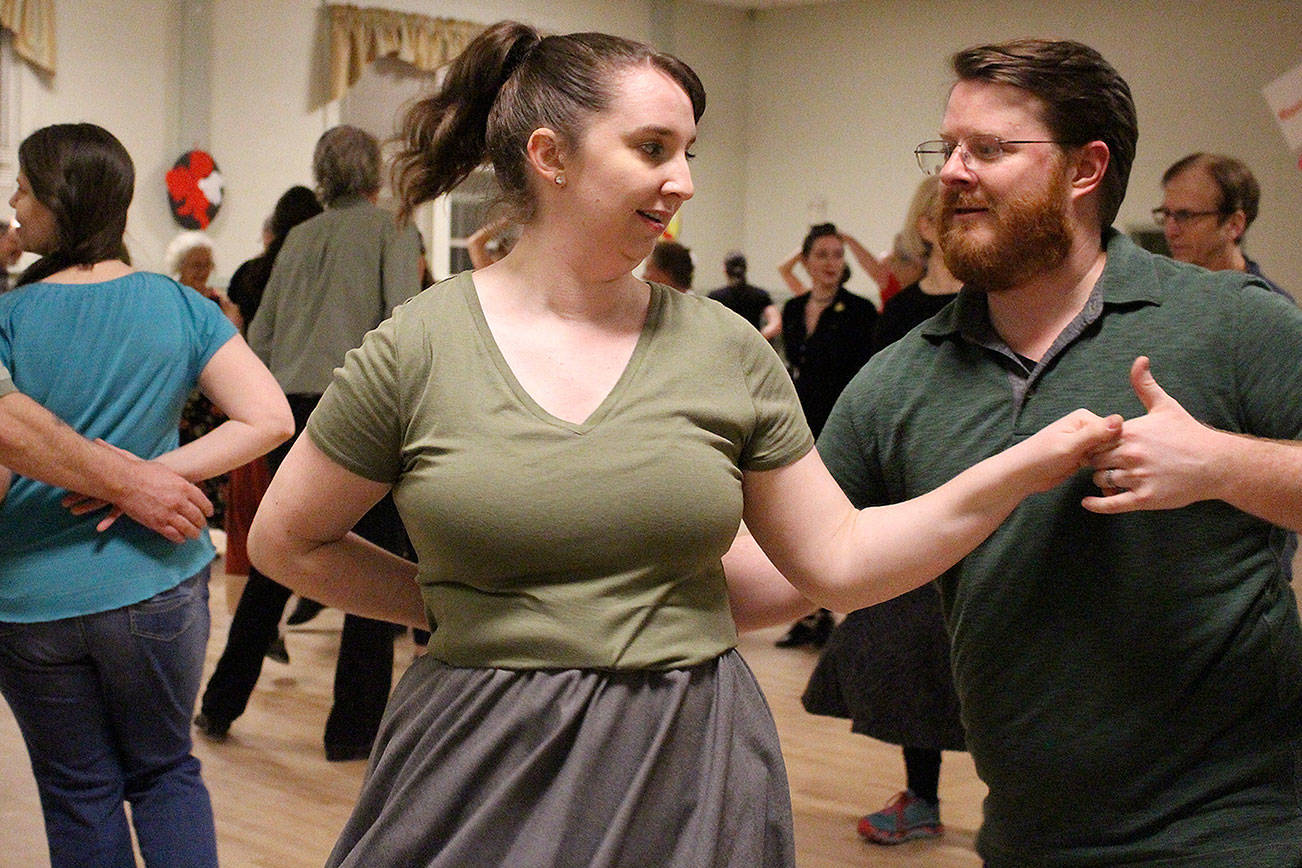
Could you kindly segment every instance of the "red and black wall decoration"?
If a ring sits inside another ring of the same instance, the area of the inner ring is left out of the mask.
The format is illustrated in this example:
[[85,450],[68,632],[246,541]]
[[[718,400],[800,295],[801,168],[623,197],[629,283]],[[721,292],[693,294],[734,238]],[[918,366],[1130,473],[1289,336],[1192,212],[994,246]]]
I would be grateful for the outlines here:
[[166,183],[171,211],[177,223],[188,229],[206,230],[221,206],[223,192],[223,178],[211,154],[201,150],[191,150],[182,155],[166,174]]

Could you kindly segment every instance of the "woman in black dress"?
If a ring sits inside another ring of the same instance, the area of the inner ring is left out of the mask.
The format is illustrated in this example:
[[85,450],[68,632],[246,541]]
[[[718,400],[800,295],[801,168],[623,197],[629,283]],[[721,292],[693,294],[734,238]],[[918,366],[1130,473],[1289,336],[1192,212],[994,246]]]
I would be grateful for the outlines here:
[[[811,280],[809,292],[795,296],[785,304],[782,313],[783,337],[787,364],[812,433],[817,437],[842,390],[872,354],[872,334],[878,311],[869,300],[848,291],[844,285],[850,274],[845,258],[845,241],[833,223],[822,223],[811,227],[800,248],[800,261]],[[822,609],[795,622],[784,636],[777,641],[778,647],[793,647],[807,644],[822,648],[835,625],[831,611]]]

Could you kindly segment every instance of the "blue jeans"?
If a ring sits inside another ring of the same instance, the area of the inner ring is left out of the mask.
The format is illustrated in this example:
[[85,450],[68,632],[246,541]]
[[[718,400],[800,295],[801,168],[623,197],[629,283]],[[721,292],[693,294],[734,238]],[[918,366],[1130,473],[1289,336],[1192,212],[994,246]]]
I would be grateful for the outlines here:
[[191,753],[190,718],[199,686],[209,630],[208,567],[199,574],[143,602],[107,612],[40,623],[0,622],[0,691],[12,709],[27,745],[42,804],[52,866],[135,866],[124,802],[130,802],[132,822],[147,866],[217,866],[213,813],[198,761]]

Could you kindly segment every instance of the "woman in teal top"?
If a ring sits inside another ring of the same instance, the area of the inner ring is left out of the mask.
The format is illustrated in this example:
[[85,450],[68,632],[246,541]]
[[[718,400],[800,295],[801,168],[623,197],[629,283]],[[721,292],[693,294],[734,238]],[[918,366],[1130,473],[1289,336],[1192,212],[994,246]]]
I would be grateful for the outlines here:
[[[211,805],[191,749],[189,723],[203,662],[208,627],[207,578],[214,551],[206,535],[177,544],[91,501],[64,508],[65,492],[28,478],[15,477],[0,506],[0,688],[23,733],[39,789],[52,865],[135,865],[124,804],[128,802],[141,853],[149,866],[217,864]],[[119,258],[134,174],[129,154],[110,133],[89,123],[43,127],[19,147],[18,189],[12,199],[25,249],[43,255],[0,300],[0,364],[11,371],[14,383],[81,434],[166,465],[193,482],[244,463],[287,438],[293,426],[279,387],[216,306],[167,277],[134,271]],[[230,418],[207,435],[177,449],[177,422],[184,399],[196,382]]]
[[[481,163],[490,161],[523,229],[503,260],[437,285],[400,308],[349,355],[269,489],[249,536],[252,560],[278,581],[331,605],[398,622],[438,624],[427,655],[412,666],[390,699],[358,805],[329,862],[333,865],[792,865],[790,798],[772,719],[750,672],[735,651],[736,626],[792,616],[794,594],[767,594],[772,567],[753,549],[728,553],[743,515],[766,552],[813,600],[852,609],[920,584],[979,542],[1022,497],[1070,475],[1088,450],[1115,437],[1120,424],[1079,412],[919,501],[856,514],[821,465],[787,374],[759,333],[720,306],[632,276],[693,188],[687,162],[705,100],[700,81],[681,61],[625,39],[592,33],[543,37],[527,26],[507,21],[487,29],[449,68],[440,90],[410,111],[398,175],[405,209],[448,191]],[[418,567],[347,534],[353,522],[390,489],[419,556]]]

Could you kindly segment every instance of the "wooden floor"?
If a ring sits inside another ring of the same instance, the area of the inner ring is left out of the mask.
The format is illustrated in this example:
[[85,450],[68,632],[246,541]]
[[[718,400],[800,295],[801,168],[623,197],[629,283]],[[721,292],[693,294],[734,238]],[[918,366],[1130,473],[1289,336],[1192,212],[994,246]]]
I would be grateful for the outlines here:
[[[320,740],[328,707],[342,615],[329,609],[307,625],[287,631],[290,665],[268,662],[245,715],[232,728],[230,740],[219,745],[196,739],[196,748],[215,805],[221,864],[235,868],[305,868],[322,865],[349,813],[364,771],[364,762],[327,763]],[[762,684],[777,723],[791,785],[799,868],[840,868],[846,866],[913,866],[917,868],[970,868],[981,864],[972,847],[985,791],[966,754],[945,753],[940,790],[946,833],[941,839],[881,848],[861,841],[853,830],[858,816],[880,807],[904,786],[900,749],[849,733],[848,722],[805,714],[798,699],[817,657],[812,650],[779,650],[772,645],[781,628],[745,635],[740,648]],[[0,700],[0,865],[48,867],[43,827],[26,752],[9,708]],[[223,645],[229,620],[225,590],[228,578],[217,572],[211,582],[213,626],[204,681]],[[409,641],[400,640],[396,651],[395,676],[409,664],[418,650]],[[1294,564],[1295,577],[1302,573],[1301,556]],[[1295,589],[1302,597],[1302,581],[1295,580]]]
[[[329,609],[308,625],[288,631],[289,666],[268,661],[246,714],[236,722],[226,743],[214,744],[196,738],[196,748],[214,803],[222,864],[242,868],[297,868],[322,864],[349,813],[364,770],[364,762],[326,763],[321,744],[342,615]],[[791,783],[800,868],[834,868],[838,866],[924,866],[942,868],[980,865],[972,847],[984,791],[966,754],[945,754],[941,783],[942,811],[948,827],[944,839],[883,848],[861,842],[853,829],[858,816],[879,807],[904,786],[899,749],[849,733],[847,721],[813,717],[801,709],[798,698],[817,656],[810,650],[777,650],[772,644],[780,629],[745,636],[742,650],[764,688],[777,721]],[[22,741],[7,704],[0,703],[0,866],[49,866],[35,786]],[[225,577],[216,573],[211,584],[213,623],[205,680],[224,644],[229,619],[224,592]],[[404,670],[417,650],[408,641],[399,641],[395,668]]]

